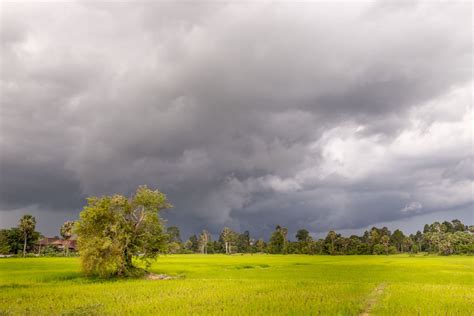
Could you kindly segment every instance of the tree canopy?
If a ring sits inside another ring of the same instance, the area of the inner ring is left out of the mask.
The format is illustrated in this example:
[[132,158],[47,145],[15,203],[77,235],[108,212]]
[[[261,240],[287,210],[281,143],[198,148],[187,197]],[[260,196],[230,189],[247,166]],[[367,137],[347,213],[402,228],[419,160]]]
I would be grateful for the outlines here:
[[164,230],[163,222],[159,216],[159,211],[172,207],[165,195],[157,190],[152,190],[144,186],[140,186],[131,198],[127,198],[122,195],[118,195],[88,198],[88,203],[84,208],[76,225],[76,232],[78,236],[78,244],[82,267],[83,271],[88,275],[108,276],[112,275],[127,276],[135,273],[140,270],[134,266],[132,260],[134,256],[138,257],[148,264],[150,259],[155,259],[160,252],[165,250],[168,238]]

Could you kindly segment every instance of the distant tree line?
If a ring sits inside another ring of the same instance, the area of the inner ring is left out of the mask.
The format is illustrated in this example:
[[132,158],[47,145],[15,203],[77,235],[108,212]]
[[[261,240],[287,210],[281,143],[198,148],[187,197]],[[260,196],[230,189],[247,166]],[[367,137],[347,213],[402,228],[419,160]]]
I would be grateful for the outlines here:
[[[31,215],[24,215],[19,220],[18,226],[7,229],[0,229],[0,254],[5,255],[16,255],[20,254],[25,257],[28,254],[59,255],[59,254],[68,255],[69,253],[69,244],[73,235],[75,221],[67,221],[59,228],[59,233],[63,239],[66,246],[62,250],[52,245],[41,248],[40,240],[45,237],[36,230],[36,218]],[[54,238],[59,239],[56,235]]]
[[277,225],[267,242],[263,239],[255,239],[251,237],[249,231],[238,233],[227,227],[223,229],[217,240],[212,240],[211,236],[207,230],[203,230],[199,235],[193,235],[184,242],[181,240],[179,227],[173,226],[167,227],[168,247],[168,253],[201,253],[205,254],[220,253],[228,254],[237,253],[249,253],[331,255],[375,255],[405,253],[416,253],[420,252],[435,253],[442,255],[461,254],[474,254],[474,226],[468,226],[456,219],[450,222],[446,221],[441,223],[435,222],[430,225],[426,224],[422,232],[418,230],[415,234],[405,235],[399,228],[392,232],[386,227],[379,228],[373,227],[361,236],[353,235],[346,237],[332,230],[328,232],[325,238],[313,239],[307,229],[299,229],[295,236],[295,240],[289,240],[287,228]]
[[[289,239],[287,228],[278,225],[273,232],[268,240],[252,238],[249,231],[239,233],[225,226],[217,240],[213,240],[211,234],[206,230],[191,236],[184,242],[181,238],[180,229],[176,226],[168,226],[164,232],[160,222],[156,222],[152,227],[155,232],[153,241],[153,246],[161,253],[175,254],[180,253],[224,254],[249,253],[331,255],[371,255],[426,252],[443,255],[460,254],[474,254],[474,226],[468,226],[456,219],[450,222],[446,221],[424,225],[423,232],[418,231],[414,234],[406,235],[398,229],[392,232],[386,227],[379,228],[373,227],[361,236],[353,235],[346,237],[332,230],[328,232],[325,238],[313,239],[307,229],[298,230],[293,241]],[[36,220],[32,215],[25,215],[20,219],[17,227],[0,230],[0,254],[19,254],[24,256],[28,253],[39,253],[39,241],[42,235],[35,230]],[[69,241],[73,235],[74,229],[74,222],[66,221],[58,231],[65,241]],[[59,250],[46,248],[41,250],[42,254],[58,254]],[[128,222],[134,227],[133,217],[129,213]],[[97,200],[90,201],[94,206],[94,213],[98,207]],[[165,198],[160,196],[159,202],[165,206]],[[69,247],[64,247],[63,254],[67,255]],[[89,240],[86,234],[83,244]],[[101,229],[110,224],[106,222]],[[130,256],[124,260],[130,262]],[[98,245],[94,242],[92,249]],[[113,201],[105,199],[106,203]]]

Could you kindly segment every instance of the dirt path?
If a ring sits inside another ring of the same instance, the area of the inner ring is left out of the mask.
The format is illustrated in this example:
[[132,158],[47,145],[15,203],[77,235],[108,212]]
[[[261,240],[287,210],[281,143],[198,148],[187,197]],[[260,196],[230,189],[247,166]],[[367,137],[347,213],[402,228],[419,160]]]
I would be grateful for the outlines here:
[[365,309],[358,315],[361,316],[367,316],[371,315],[371,312],[373,308],[382,296],[385,289],[386,285],[385,283],[381,283],[372,291],[367,300]]
[[174,279],[174,278],[168,275],[164,274],[160,274],[148,273],[145,277],[146,279],[151,280],[167,280]]

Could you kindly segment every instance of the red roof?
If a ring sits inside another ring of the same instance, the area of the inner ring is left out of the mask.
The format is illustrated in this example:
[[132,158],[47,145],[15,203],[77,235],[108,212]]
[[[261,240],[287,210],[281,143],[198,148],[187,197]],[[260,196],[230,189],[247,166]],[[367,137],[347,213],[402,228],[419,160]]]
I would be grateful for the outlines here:
[[69,241],[66,240],[54,237],[45,237],[39,241],[40,245],[43,246],[51,245],[63,247],[65,246],[69,246],[70,249],[76,249],[76,240],[72,239],[68,240]]

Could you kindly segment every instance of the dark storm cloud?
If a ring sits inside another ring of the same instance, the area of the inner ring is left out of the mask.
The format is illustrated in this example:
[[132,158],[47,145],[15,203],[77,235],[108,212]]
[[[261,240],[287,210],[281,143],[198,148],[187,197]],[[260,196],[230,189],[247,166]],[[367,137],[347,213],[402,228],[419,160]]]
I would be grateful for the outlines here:
[[7,161],[1,165],[2,171],[2,182],[9,185],[1,185],[0,192],[2,199],[0,207],[3,209],[12,209],[37,204],[49,209],[63,209],[72,208],[78,211],[85,197],[82,193],[78,182],[74,179],[74,175],[69,170],[59,169],[57,164],[39,163],[41,162],[23,160],[13,163]]
[[[166,192],[176,207],[165,216],[188,232],[206,228],[216,234],[225,224],[263,236],[279,223],[293,230],[306,225],[314,233],[332,228],[349,229],[436,212],[463,209],[472,204],[472,137],[469,117],[472,46],[470,4],[438,4],[419,2],[400,6],[394,2],[366,3],[277,3],[104,3],[81,2],[77,3],[5,4],[2,15],[1,158],[1,213],[44,212],[44,230],[53,232],[67,214],[74,218],[84,196],[118,192],[129,194],[142,183]],[[1,226],[12,225],[11,216],[5,216]]]

